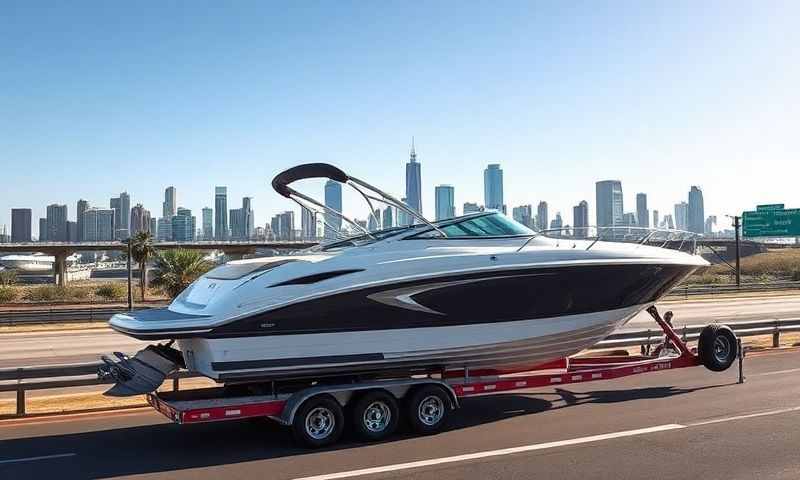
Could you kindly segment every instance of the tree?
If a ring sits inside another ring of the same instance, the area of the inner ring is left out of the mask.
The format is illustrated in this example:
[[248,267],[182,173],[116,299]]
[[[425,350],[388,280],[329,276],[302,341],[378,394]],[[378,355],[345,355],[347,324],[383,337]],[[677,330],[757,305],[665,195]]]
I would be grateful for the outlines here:
[[161,288],[174,298],[182,291],[198,278],[213,267],[213,263],[205,259],[202,252],[184,249],[171,249],[159,253],[155,259],[155,265],[156,273],[152,284]]
[[141,300],[144,301],[147,287],[147,263],[158,255],[157,251],[153,246],[153,238],[151,232],[140,231],[131,238],[131,252],[132,260],[138,263],[140,275],[139,282],[140,280]]

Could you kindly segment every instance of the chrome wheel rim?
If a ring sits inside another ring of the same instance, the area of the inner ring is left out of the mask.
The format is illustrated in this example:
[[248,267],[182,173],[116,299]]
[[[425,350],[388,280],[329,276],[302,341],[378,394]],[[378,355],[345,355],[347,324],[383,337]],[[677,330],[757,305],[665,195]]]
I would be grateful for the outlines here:
[[418,410],[418,419],[424,424],[428,426],[432,426],[438,423],[442,418],[444,414],[444,405],[441,399],[437,396],[433,395],[429,395],[420,402]]
[[729,358],[731,350],[731,346],[730,342],[728,338],[723,336],[718,336],[715,340],[713,345],[713,349],[715,360],[720,363],[725,363]]
[[366,429],[371,432],[375,433],[384,431],[388,426],[391,420],[391,410],[387,404],[382,401],[375,401],[368,405],[364,412],[362,421]]
[[309,436],[316,440],[320,440],[326,438],[331,435],[335,427],[336,423],[335,417],[332,411],[324,407],[316,407],[307,414],[305,423],[307,432]]

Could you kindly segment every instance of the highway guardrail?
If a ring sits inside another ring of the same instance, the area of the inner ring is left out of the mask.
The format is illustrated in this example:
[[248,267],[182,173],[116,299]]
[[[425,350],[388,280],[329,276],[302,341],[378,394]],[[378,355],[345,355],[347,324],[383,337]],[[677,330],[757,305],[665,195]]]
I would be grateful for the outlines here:
[[[0,392],[16,392],[16,416],[26,415],[26,391],[37,390],[108,384],[113,382],[99,379],[96,374],[101,362],[77,364],[0,368]],[[739,337],[771,335],[773,347],[779,347],[781,333],[800,331],[800,317],[793,318],[752,321],[728,324]],[[663,332],[658,328],[617,332],[595,345],[592,349],[603,349],[654,345],[663,343],[664,339]],[[676,328],[676,332],[686,341],[696,340],[705,325],[694,325]],[[174,390],[179,390],[179,379],[197,377],[201,375],[182,371],[169,376]]]
[[708,295],[745,292],[774,291],[800,289],[800,281],[775,281],[777,282],[759,283],[744,283],[739,286],[733,284],[684,285],[678,286],[670,291],[665,298],[671,299],[678,298],[687,298],[698,295]]
[[[108,321],[112,315],[128,311],[126,307],[91,306],[92,307],[75,309],[54,307],[43,309],[28,309],[6,310],[0,311],[0,325],[7,326],[30,324],[63,323],[77,323],[101,321]],[[139,306],[137,310],[141,309],[154,308],[150,306]]]

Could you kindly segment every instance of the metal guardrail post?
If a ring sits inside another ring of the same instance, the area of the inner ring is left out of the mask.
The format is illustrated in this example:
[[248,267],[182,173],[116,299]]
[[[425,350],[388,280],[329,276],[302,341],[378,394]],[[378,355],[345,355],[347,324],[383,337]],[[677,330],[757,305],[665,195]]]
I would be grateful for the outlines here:
[[16,393],[16,416],[24,416],[26,413],[26,408],[25,401],[26,403],[25,395],[25,391],[21,384]]
[[177,376],[173,378],[172,385],[172,390],[174,391],[178,391],[179,389],[179,379]]
[[737,346],[738,368],[738,384],[743,384],[745,381],[743,370],[743,364],[744,352],[741,338],[737,338]]
[[682,340],[685,344],[687,341],[687,326],[685,325],[683,327],[682,336]]
[[780,345],[780,332],[779,323],[776,319],[772,336],[772,347],[777,349]]

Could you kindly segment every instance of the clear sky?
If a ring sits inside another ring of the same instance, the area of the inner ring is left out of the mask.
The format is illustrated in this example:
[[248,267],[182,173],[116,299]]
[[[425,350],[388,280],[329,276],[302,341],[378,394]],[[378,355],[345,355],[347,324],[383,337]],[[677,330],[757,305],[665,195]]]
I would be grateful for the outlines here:
[[[5,1],[0,16],[0,223],[10,225],[11,207],[33,207],[35,234],[47,203],[67,203],[71,220],[79,197],[103,207],[122,190],[159,216],[165,186],[176,185],[179,203],[199,214],[200,207],[213,205],[214,185],[228,185],[230,209],[240,205],[242,195],[252,196],[258,225],[289,205],[267,185],[276,172],[301,162],[331,162],[398,195],[404,191],[404,166],[413,134],[422,168],[424,211],[433,217],[434,185],[454,184],[458,212],[463,201],[483,202],[482,172],[487,163],[500,163],[505,173],[505,200],[509,207],[546,200],[572,224],[572,206],[586,198],[594,222],[594,181],[611,178],[622,180],[627,212],[635,209],[634,194],[646,191],[651,209],[670,212],[695,183],[704,190],[707,214],[731,214],[761,203],[781,203],[800,208],[800,50],[800,3],[771,1],[557,2],[285,2],[51,2]],[[366,212],[346,204],[345,209],[363,218]]]

